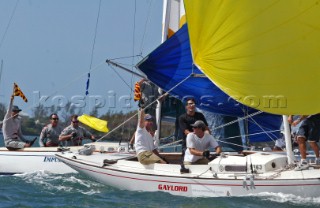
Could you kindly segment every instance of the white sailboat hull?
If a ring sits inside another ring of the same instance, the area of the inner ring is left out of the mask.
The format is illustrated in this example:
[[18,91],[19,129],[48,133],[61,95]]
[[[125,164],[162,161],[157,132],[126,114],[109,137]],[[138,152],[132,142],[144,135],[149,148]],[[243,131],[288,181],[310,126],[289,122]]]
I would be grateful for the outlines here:
[[[58,153],[57,147],[38,147],[26,148],[21,150],[15,151],[10,151],[3,147],[0,150],[0,175],[9,175],[39,171],[45,171],[56,174],[76,173],[76,171],[63,163],[54,155]],[[118,151],[119,144],[115,143],[107,143],[101,142],[92,144],[97,145],[96,150],[100,151],[103,146],[103,150],[108,151],[108,149],[114,151]],[[77,151],[84,146],[75,146],[73,147],[69,147],[71,151]]]
[[76,159],[66,155],[56,155],[60,160],[76,170],[104,184],[127,190],[136,191],[145,191],[150,192],[161,191],[176,195],[192,197],[207,197],[230,196],[242,196],[250,194],[257,194],[266,192],[290,194],[306,197],[319,197],[320,179],[320,171],[317,169],[302,171],[283,171],[280,175],[275,172],[264,174],[254,174],[253,178],[251,174],[241,174],[237,173],[223,174],[213,174],[211,165],[197,165],[187,166],[192,173],[184,174],[180,174],[180,165],[168,164],[157,164],[146,166],[141,165],[138,161],[120,160],[116,164],[103,165],[98,163],[99,159],[93,155],[84,157],[76,156]]
[[33,149],[33,151],[5,151],[3,147],[0,150],[0,175],[11,175],[15,174],[33,172],[42,170],[57,174],[73,173],[77,172],[64,164],[58,159],[54,156],[57,152],[56,150],[46,151],[41,148]]

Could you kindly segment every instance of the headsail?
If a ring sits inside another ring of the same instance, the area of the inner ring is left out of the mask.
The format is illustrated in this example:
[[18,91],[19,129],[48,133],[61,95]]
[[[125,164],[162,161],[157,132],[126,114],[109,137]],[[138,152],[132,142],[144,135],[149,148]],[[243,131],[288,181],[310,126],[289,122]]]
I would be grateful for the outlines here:
[[270,0],[259,1],[253,0],[232,1],[226,0],[203,0],[199,1],[185,0],[185,5],[193,58],[196,65],[220,88],[229,95],[244,104],[268,112],[278,114],[314,114],[320,112],[320,95],[318,91],[318,85],[320,74],[320,60],[318,56],[320,52],[320,5],[318,0],[284,0],[280,1]]

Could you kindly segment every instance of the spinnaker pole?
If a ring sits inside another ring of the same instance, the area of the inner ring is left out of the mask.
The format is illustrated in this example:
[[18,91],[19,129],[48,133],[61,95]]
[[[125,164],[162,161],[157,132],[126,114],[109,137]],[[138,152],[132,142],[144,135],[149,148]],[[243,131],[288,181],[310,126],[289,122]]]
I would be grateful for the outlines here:
[[112,61],[107,59],[106,62],[107,63],[114,66],[124,70],[132,74],[141,78],[143,78],[147,79],[146,77],[129,69],[122,66]]

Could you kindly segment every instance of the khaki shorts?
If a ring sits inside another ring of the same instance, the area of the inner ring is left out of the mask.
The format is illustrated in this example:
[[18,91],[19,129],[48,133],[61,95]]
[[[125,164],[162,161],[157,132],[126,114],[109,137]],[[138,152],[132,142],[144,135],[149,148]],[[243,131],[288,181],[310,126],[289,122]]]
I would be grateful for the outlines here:
[[188,165],[201,164],[208,164],[209,162],[210,161],[206,158],[203,158],[198,160],[194,162],[192,162],[184,161],[184,165]]
[[10,148],[10,150],[14,150],[23,149],[25,144],[27,143],[20,141],[17,139],[10,139],[10,140],[5,142],[5,146],[8,148]]
[[161,160],[161,158],[157,156],[157,155],[150,151],[144,151],[140,153],[137,156],[139,162],[144,165],[147,165],[155,163],[159,163]]

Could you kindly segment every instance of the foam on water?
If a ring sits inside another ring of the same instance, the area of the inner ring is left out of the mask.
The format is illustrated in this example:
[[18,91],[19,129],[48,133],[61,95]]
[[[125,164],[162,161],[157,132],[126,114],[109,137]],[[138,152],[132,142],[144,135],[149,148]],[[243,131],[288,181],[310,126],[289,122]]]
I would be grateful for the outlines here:
[[95,194],[100,192],[99,188],[103,187],[103,185],[83,177],[78,174],[72,174],[60,175],[49,173],[45,171],[37,171],[30,173],[18,174],[14,175],[21,178],[27,183],[35,185],[41,185],[42,188],[46,190],[43,191],[63,191],[72,193],[77,192],[87,195]]
[[[255,196],[259,197],[260,198],[265,201],[265,200],[277,202],[282,203],[289,203],[287,202],[297,205],[301,205],[320,206],[320,197],[303,197],[290,194],[278,193],[265,192],[265,193],[256,194]],[[320,196],[320,191],[319,194]]]

